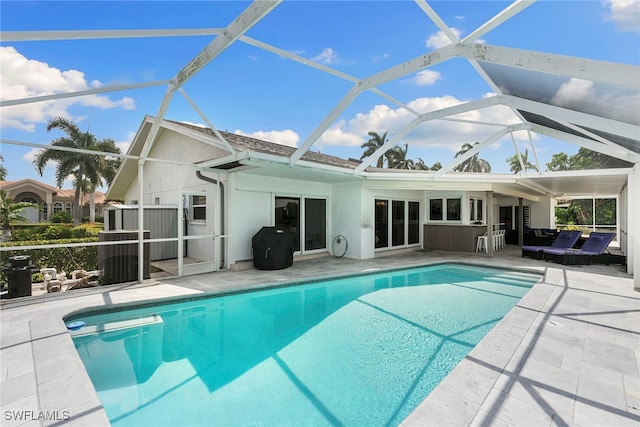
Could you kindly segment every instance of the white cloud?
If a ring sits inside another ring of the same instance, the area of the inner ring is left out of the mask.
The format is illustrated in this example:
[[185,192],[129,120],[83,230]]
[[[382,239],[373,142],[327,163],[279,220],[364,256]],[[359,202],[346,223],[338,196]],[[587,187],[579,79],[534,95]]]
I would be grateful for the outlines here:
[[22,156],[22,160],[26,161],[27,162],[32,163],[36,155],[40,150],[41,149],[36,148],[32,148]]
[[577,101],[588,99],[593,97],[593,88],[594,82],[577,78],[572,78],[567,82],[562,84],[550,102],[550,104],[568,107],[573,103]]
[[417,73],[416,74],[413,80],[417,86],[429,86],[435,84],[435,82],[441,79],[441,73],[432,70],[423,70]]
[[461,15],[458,15],[454,17],[457,20],[462,20],[466,19],[465,16]]
[[606,0],[602,3],[608,8],[608,14],[606,17],[607,20],[613,21],[620,31],[640,32],[640,1],[636,0]]
[[338,55],[332,48],[325,48],[320,54],[312,58],[313,61],[319,62],[326,65],[333,64],[340,62]]
[[[86,90],[101,87],[102,83],[96,80],[87,81],[83,72],[73,69],[64,71],[54,68],[43,62],[26,58],[13,47],[4,45],[0,50],[0,67],[2,74],[0,81],[0,98],[4,100],[15,99]],[[42,123],[53,117],[60,116],[69,119],[73,119],[68,111],[69,107],[76,104],[104,109],[114,108],[135,109],[135,101],[129,97],[124,97],[118,100],[114,100],[102,95],[89,95],[87,96],[26,104],[7,107],[3,107],[0,119],[0,127],[4,128],[11,127],[28,131],[34,131],[37,123]]]
[[294,131],[289,129],[281,131],[276,130],[268,131],[258,131],[250,133],[243,132],[242,130],[238,129],[234,131],[234,133],[267,141],[287,146],[296,147],[300,139],[299,135]]
[[[433,49],[438,49],[446,46],[452,43],[450,39],[441,31],[433,34],[427,39],[426,46]],[[458,28],[450,27],[450,30],[460,39],[461,32]]]
[[[358,147],[368,139],[367,133],[372,130],[378,132],[388,131],[388,137],[392,137],[395,133],[411,121],[416,116],[401,108],[394,109],[386,105],[382,104],[374,106],[369,112],[356,114],[353,118],[337,122],[323,134],[316,144],[318,147],[327,146],[343,146]],[[402,139],[401,143],[407,143],[415,147],[445,147],[455,152],[459,149],[460,145],[466,142],[482,141],[498,129],[494,126],[479,125],[472,123],[434,120],[419,125]],[[494,106],[453,116],[453,118],[493,123],[510,124],[517,123],[518,119],[508,107],[500,106]],[[419,112],[424,113],[458,105],[466,102],[448,95],[443,97],[419,98],[412,101],[407,105]],[[527,138],[525,133],[515,138]]]

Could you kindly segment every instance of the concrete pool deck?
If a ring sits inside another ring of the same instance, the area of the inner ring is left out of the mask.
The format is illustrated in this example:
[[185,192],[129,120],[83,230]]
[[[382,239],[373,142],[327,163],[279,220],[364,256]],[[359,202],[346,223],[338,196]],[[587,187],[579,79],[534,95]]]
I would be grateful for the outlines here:
[[640,421],[640,293],[633,290],[632,279],[621,266],[583,266],[569,267],[520,257],[520,250],[511,248],[491,258],[482,254],[413,251],[365,260],[322,258],[296,262],[292,268],[274,271],[230,271],[148,281],[141,284],[120,285],[2,301],[0,319],[1,425],[6,426],[108,426],[109,422],[64,324],[62,317],[81,309],[203,293],[214,293],[367,271],[450,261],[539,271],[544,276],[401,425],[406,426],[481,426],[486,425],[507,426],[556,425],[579,426],[637,426]]

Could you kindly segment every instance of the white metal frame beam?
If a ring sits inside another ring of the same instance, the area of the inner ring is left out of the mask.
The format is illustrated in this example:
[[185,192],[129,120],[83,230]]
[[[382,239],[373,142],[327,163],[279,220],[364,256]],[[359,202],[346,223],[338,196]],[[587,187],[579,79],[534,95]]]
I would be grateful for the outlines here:
[[578,125],[600,130],[609,133],[631,139],[637,139],[640,134],[640,126],[630,124],[598,116],[534,101],[507,95],[501,95],[502,103],[505,105],[544,116],[559,123],[563,121]]
[[583,58],[518,49],[485,44],[464,45],[465,50],[460,52],[460,56],[481,61],[485,61],[501,65],[541,72],[600,82],[625,87],[638,88],[638,75],[640,68],[636,66],[619,63],[614,63]]
[[80,91],[61,93],[8,100],[0,101],[0,107],[12,106],[17,105],[54,100],[84,96],[97,94],[101,93],[121,91],[141,88],[168,84],[172,80],[161,80],[157,81],[123,85],[108,86]]
[[456,158],[451,162],[433,174],[434,181],[460,164],[478,153],[490,145],[499,140],[510,132],[526,129],[528,128],[528,124],[517,124],[515,125],[511,125],[499,130],[477,145],[470,150],[466,152],[459,157]]
[[552,128],[532,123],[528,123],[531,131],[573,144],[586,148],[593,151],[602,153],[612,157],[620,159],[632,163],[640,162],[640,154],[639,154],[620,146],[610,147],[596,141],[564,132]]
[[[446,119],[451,116],[467,112],[500,104],[500,99],[497,95],[479,100],[444,108],[436,111],[421,114],[408,123],[379,148],[370,156],[364,159],[360,165],[355,169],[354,173],[359,174],[372,164],[394,144],[409,133],[422,122],[438,119]],[[505,126],[503,124],[498,126]]]
[[146,158],[156,137],[165,114],[176,90],[183,86],[186,82],[201,70],[221,53],[229,47],[247,31],[274,9],[282,0],[268,1],[261,1],[252,2],[229,26],[228,25],[225,29],[185,66],[178,72],[169,85],[161,103],[156,119],[146,140],[141,154],[142,162]]
[[407,75],[429,67],[447,60],[453,57],[458,56],[460,48],[459,46],[450,45],[445,47],[409,60],[405,62],[358,81],[326,117],[322,121],[290,157],[290,165],[294,166],[334,121],[351,103],[362,91],[370,89],[387,82]]
[[202,28],[200,29],[162,29],[140,30],[68,30],[46,31],[8,31],[0,32],[0,42],[7,42],[44,41],[60,40],[78,40],[101,39],[134,38],[168,37],[183,36],[197,36],[216,35],[222,33],[223,30],[219,28]]

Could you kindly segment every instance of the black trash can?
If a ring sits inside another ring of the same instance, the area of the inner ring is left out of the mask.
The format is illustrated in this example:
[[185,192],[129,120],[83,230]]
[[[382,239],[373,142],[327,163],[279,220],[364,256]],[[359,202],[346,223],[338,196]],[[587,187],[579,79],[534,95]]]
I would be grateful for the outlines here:
[[253,257],[254,267],[263,270],[272,270],[283,269],[289,267],[293,264],[293,257],[295,236],[284,227],[269,227],[265,226],[253,236],[252,241]]
[[33,295],[32,294],[32,274],[39,271],[38,267],[32,264],[30,256],[15,256],[9,258],[5,268],[3,270],[7,277],[8,285],[8,292],[3,298],[13,298]]

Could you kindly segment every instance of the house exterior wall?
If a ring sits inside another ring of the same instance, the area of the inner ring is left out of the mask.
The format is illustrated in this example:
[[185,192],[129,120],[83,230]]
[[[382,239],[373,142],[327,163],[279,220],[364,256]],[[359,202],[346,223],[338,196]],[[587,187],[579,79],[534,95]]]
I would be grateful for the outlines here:
[[[195,236],[221,234],[220,191],[219,186],[199,179],[192,167],[153,161],[144,163],[144,195],[140,197],[139,175],[134,179],[125,194],[125,204],[136,204],[153,205],[157,204],[177,206],[181,208],[189,205],[189,194],[201,194],[206,196],[206,221],[187,221],[186,236]],[[180,135],[172,131],[164,130],[160,136],[160,139],[151,150],[149,156],[153,158],[170,159],[178,162],[191,163],[226,154],[225,151]],[[206,261],[213,261],[216,255],[221,250],[219,245],[212,243],[212,239],[188,240],[186,251],[187,256]],[[209,174],[204,175],[226,182],[226,174],[216,176]]]
[[[40,209],[30,208],[24,208],[23,215],[31,223],[36,223],[42,221],[48,221],[54,211],[54,204],[59,203],[62,207],[62,211],[67,210],[67,206],[71,207],[74,202],[74,197],[71,191],[67,190],[60,190],[47,184],[34,180],[29,179],[18,183],[5,183],[1,188],[6,191],[9,196],[13,198],[15,202],[31,201],[34,200],[40,207]],[[105,205],[102,203],[95,203],[95,215],[102,216]],[[88,200],[82,207],[82,216],[90,216],[90,206]]]
[[332,225],[330,236],[332,242],[334,237],[338,235],[343,235],[346,239],[348,243],[348,250],[344,257],[359,259],[365,259],[365,251],[369,258],[373,255],[372,251],[367,251],[363,248],[373,248],[371,235],[373,235],[373,220],[369,218],[372,214],[366,213],[367,206],[363,198],[361,180],[352,182],[333,185],[332,194],[332,209],[331,213]]
[[229,264],[252,259],[251,242],[253,235],[259,231],[262,226],[271,226],[275,225],[274,202],[276,196],[327,198],[327,249],[330,245],[331,233],[331,204],[332,186],[328,184],[315,182],[254,175],[249,173],[238,172],[229,175],[229,212],[228,229],[230,237],[229,246]]
[[[377,249],[375,247],[376,238],[375,233],[375,199],[385,199],[420,202],[420,230],[422,230],[421,226],[424,222],[425,202],[424,203],[425,192],[421,190],[409,190],[385,188],[367,188],[362,191],[362,200],[363,224],[371,224],[371,228],[367,228],[363,227],[361,231],[362,235],[362,259],[374,257],[376,252],[380,252],[388,250],[383,248]],[[415,245],[396,246],[392,249],[400,249],[412,246],[417,248],[421,244]],[[422,234],[420,231],[420,242],[422,242]],[[389,210],[389,216],[391,216],[391,210]]]

